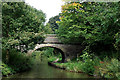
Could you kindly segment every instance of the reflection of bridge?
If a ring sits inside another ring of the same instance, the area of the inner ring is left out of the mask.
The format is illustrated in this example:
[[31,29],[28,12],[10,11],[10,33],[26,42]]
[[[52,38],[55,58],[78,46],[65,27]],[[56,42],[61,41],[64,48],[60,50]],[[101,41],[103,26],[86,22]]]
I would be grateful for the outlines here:
[[56,36],[56,34],[47,34],[46,37],[46,39],[45,39],[43,44],[37,44],[33,51],[34,51],[40,48],[45,47],[50,47],[58,49],[61,53],[62,55],[62,62],[69,60],[67,59],[72,59],[76,57],[77,57],[77,53],[81,53],[82,50],[81,45],[77,45],[67,44],[62,44]]

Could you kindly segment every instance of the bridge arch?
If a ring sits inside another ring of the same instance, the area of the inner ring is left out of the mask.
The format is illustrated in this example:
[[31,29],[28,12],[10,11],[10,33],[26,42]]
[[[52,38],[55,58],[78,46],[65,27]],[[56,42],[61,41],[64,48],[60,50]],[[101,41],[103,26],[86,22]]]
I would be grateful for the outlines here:
[[62,62],[68,62],[66,61],[71,60],[77,57],[78,54],[82,52],[82,50],[86,47],[82,47],[79,43],[79,45],[75,44],[65,44],[60,41],[56,35],[57,34],[46,34],[45,37],[46,37],[43,43],[41,44],[37,44],[33,50],[29,50],[28,53],[29,54],[25,54],[28,56],[32,54],[32,52],[40,48],[45,47],[50,47],[58,49],[61,53],[62,55]]
[[62,62],[65,62],[65,54],[63,50],[56,46],[52,45],[45,45],[47,44],[43,45],[45,44],[41,44],[37,46],[36,46],[34,50],[35,51],[41,48],[48,47],[56,49],[60,51],[62,58]]

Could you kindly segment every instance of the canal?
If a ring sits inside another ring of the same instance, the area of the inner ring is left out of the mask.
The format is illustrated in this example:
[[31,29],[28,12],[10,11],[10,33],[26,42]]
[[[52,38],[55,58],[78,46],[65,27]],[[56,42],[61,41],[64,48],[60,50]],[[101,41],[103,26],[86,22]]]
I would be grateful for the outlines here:
[[35,61],[32,67],[32,69],[25,72],[19,73],[12,75],[8,76],[8,77],[5,77],[1,80],[6,80],[6,78],[8,79],[7,80],[11,79],[10,80],[12,79],[10,78],[16,78],[17,79],[18,78],[22,80],[24,78],[30,78],[28,79],[33,78],[31,79],[35,78],[33,79],[38,78],[94,78],[91,76],[86,75],[88,74],[83,73],[79,73],[69,72],[61,69],[55,68],[51,66],[48,65],[48,62],[46,58],[43,58],[41,62],[41,60],[39,56],[37,57],[36,57]]

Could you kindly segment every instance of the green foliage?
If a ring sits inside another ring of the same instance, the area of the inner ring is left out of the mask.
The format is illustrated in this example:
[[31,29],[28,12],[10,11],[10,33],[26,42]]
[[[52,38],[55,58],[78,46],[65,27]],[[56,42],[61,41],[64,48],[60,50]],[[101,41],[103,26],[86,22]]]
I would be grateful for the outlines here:
[[[62,67],[66,68],[66,70],[76,72],[84,72],[90,74],[88,75],[93,75],[95,70],[95,68],[93,68],[99,64],[98,62],[101,61],[97,58],[92,59],[93,55],[90,55],[87,53],[84,54],[79,57],[82,58],[80,61],[70,61],[66,63],[55,63],[56,65]],[[55,60],[53,57],[51,60]]]
[[[57,60],[57,62],[60,62],[62,60],[62,56],[59,50],[55,49],[56,48],[52,48],[46,47],[48,48],[42,48],[42,51],[39,52],[41,52],[40,56],[41,54],[41,58],[43,56],[47,58],[48,61],[53,62]],[[33,52],[33,54],[34,54],[34,53]]]
[[116,40],[114,45],[117,50],[120,50],[120,32],[119,32],[115,34],[115,40]]
[[[119,59],[120,47],[119,49],[120,43],[120,38],[119,34],[120,30],[120,10],[119,12],[120,6],[120,2],[113,3],[115,2],[109,3],[98,3],[92,2],[76,3],[70,2],[72,3],[68,3],[63,6],[62,7],[62,13],[60,19],[61,20],[57,22],[59,25],[58,34],[59,40],[60,38],[62,42],[67,43],[78,44],[82,44],[82,46],[86,46],[82,53],[83,54],[82,56],[77,58],[77,61],[79,61],[81,65],[76,65],[78,66],[78,70],[83,70],[81,71],[91,75],[95,74],[95,75],[100,76],[107,78],[119,78],[119,70],[118,65],[119,61],[116,60]],[[108,61],[110,62],[103,64],[105,65],[101,65],[104,61],[102,62],[103,59],[108,56]],[[66,66],[73,66],[68,69],[74,69],[72,68],[76,66],[71,64]],[[97,57],[92,54],[94,54],[101,58],[100,59],[98,58],[94,58]],[[111,59],[113,58],[117,59],[115,60]],[[101,74],[96,74],[98,73],[100,73]],[[99,69],[99,70],[97,69],[98,67]],[[82,63],[81,61],[82,59]],[[100,62],[102,63],[99,63]],[[100,67],[101,66],[103,67]]]
[[[17,49],[21,51],[25,51],[25,52],[30,49],[31,49],[36,45],[34,44],[41,43],[43,41],[44,37],[43,38],[44,30],[44,25],[43,27],[45,20],[45,14],[40,10],[38,10],[28,5],[23,2],[3,2],[2,5],[2,14],[3,12],[2,19],[3,23],[2,24],[2,30],[3,34],[2,39],[2,44],[4,45],[2,45],[4,49],[8,49],[15,48]],[[24,46],[26,47],[21,47]],[[15,47],[20,47],[18,48]]]
[[[97,49],[95,49],[96,51],[99,47],[108,50],[112,48],[113,48],[114,44],[118,47],[119,38],[115,38],[115,35],[117,35],[119,31],[120,27],[120,19],[119,15],[120,11],[119,12],[120,7],[119,2],[113,3],[115,2],[109,3],[98,3],[92,2],[76,3],[70,2],[72,3],[68,3],[63,6],[62,7],[62,13],[60,19],[60,21],[56,22],[59,24],[58,35],[63,42],[66,43],[78,44],[78,43],[83,45],[87,45],[92,48],[93,48],[95,45]],[[99,50],[96,52],[100,52]]]
[[[24,71],[31,68],[32,64],[31,57],[27,57],[25,53],[22,52],[26,52],[30,49],[32,49],[34,48],[36,44],[42,43],[44,39],[44,38],[43,34],[48,32],[45,27],[44,25],[45,19],[45,14],[40,10],[38,10],[28,5],[24,2],[3,2],[2,5],[2,36],[2,50],[3,48],[2,55],[2,59],[6,66],[7,64],[8,66],[9,67],[4,67],[3,73],[6,73],[3,75],[7,75],[13,72],[9,72],[11,71],[19,72]],[[17,49],[18,50],[13,50],[13,49]],[[46,32],[43,31],[46,30]],[[7,70],[8,72],[6,72]]]
[[54,48],[46,48],[44,51],[44,55],[48,57],[53,56],[54,55],[53,50],[54,52]]
[[89,55],[86,51],[84,54],[79,57],[82,57],[83,63],[81,65],[81,69],[82,71],[91,75],[93,75],[93,74],[95,70],[94,66],[98,65],[97,64],[96,62],[98,62],[100,60],[96,58],[92,59],[93,55]]
[[114,78],[120,79],[120,61],[116,58],[103,57],[103,60],[99,59],[97,56],[91,55],[86,52],[84,52],[84,54],[80,56],[81,60],[79,61],[72,61],[65,63],[55,63],[55,65],[59,66],[66,69],[66,70],[74,72],[84,72],[89,74],[90,75],[98,76],[106,78],[111,78],[116,79]]
[[20,2],[14,3],[16,2],[11,2],[5,3],[3,2],[2,10],[3,16],[2,15],[3,21],[2,25],[3,27],[3,36],[8,37],[9,35],[9,37],[13,35],[14,35],[14,33],[21,31],[31,32],[35,32],[35,33],[39,32],[39,29],[40,25],[44,24],[42,23],[45,22],[45,15],[42,11],[38,11],[37,9],[30,7],[32,6],[27,5],[23,2],[18,3]]
[[45,27],[44,32],[47,32],[45,33],[49,34],[53,33],[53,31],[50,24],[48,22]]
[[16,50],[12,50],[8,51],[10,52],[9,56],[9,60],[8,58],[7,60],[5,56],[7,55],[6,52],[7,54],[6,50],[3,50],[2,53],[2,59],[3,57],[2,61],[15,71],[18,72],[24,71],[31,68],[32,64],[32,59],[29,58],[31,57],[27,57],[24,53],[19,52]]
[[66,63],[54,63],[54,64],[63,68],[67,68],[65,69],[72,72],[81,72],[81,62],[68,62]]
[[[10,49],[11,48],[15,48],[23,52],[24,51],[26,51],[35,47],[35,44],[43,42],[44,39],[43,34],[44,33],[40,33],[28,32],[18,32],[20,33],[15,33],[17,34],[9,38],[4,38],[6,37],[2,38],[2,40],[3,48],[6,49],[4,48]],[[22,45],[26,46],[24,47],[20,45]],[[17,48],[18,47],[20,48]]]
[[62,7],[62,11],[63,9],[60,19],[60,21],[56,23],[60,24],[59,25],[58,34],[61,40],[66,43],[81,43],[84,39],[83,35],[82,37],[83,30],[80,29],[80,28],[85,25],[83,25],[81,24],[80,26],[80,22],[84,19],[82,19],[84,15],[82,15],[84,12],[84,10],[79,10],[78,8],[82,9],[83,6],[81,4],[77,3],[69,3],[71,4],[67,4],[63,6]]
[[48,58],[48,61],[51,62],[55,61],[57,58],[56,57],[52,57],[52,56]]
[[16,73],[16,71],[15,71],[10,67],[7,65],[3,63],[1,63],[0,67],[2,70],[2,75],[4,76],[8,76],[8,75]]
[[0,68],[2,69],[2,75],[5,76],[6,76],[17,73],[18,72],[20,72],[30,69],[32,65],[32,59],[29,58],[31,57],[24,56],[26,55],[15,50],[10,50],[9,60],[6,59],[6,50],[3,50],[2,53],[2,62],[0,62],[1,66],[0,64]]
[[50,24],[50,29],[51,27],[53,32],[54,31],[55,32],[59,27],[57,23],[56,22],[56,21],[60,21],[59,16],[61,15],[56,15],[58,16],[51,17],[48,22],[49,26]]
[[110,60],[107,59],[109,58],[104,58],[105,60],[104,61],[100,61],[100,63],[96,68],[96,73],[94,74],[99,75],[106,78],[118,78],[119,80],[120,76],[120,61],[117,59],[113,58]]

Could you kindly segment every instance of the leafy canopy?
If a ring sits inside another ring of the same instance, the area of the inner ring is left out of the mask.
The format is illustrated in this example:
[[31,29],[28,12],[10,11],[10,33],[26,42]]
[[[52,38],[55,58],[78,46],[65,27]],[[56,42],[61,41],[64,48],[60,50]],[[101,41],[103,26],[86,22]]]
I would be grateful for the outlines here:
[[105,45],[109,45],[113,46],[113,44],[119,45],[117,44],[119,41],[118,36],[116,40],[115,35],[120,35],[118,34],[120,31],[120,3],[118,2],[106,3],[86,2],[82,3],[76,2],[69,2],[71,3],[66,3],[66,4],[62,6],[62,13],[60,19],[61,20],[56,22],[59,24],[58,34],[62,42],[63,41],[65,43],[80,44],[92,46],[90,45],[98,45],[100,46]]

